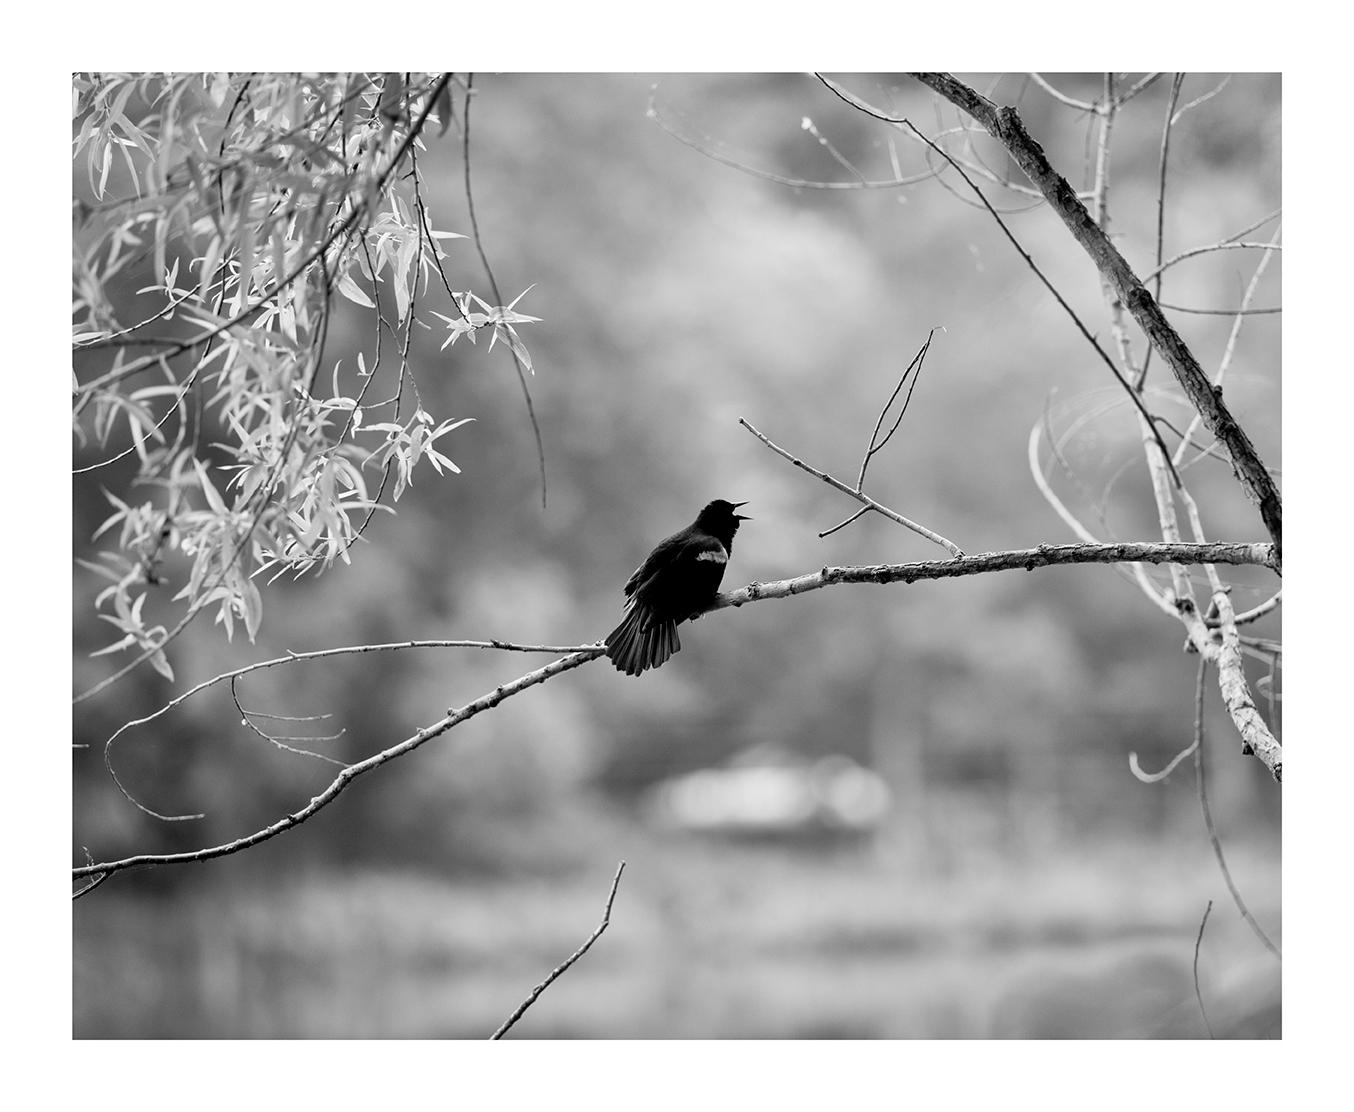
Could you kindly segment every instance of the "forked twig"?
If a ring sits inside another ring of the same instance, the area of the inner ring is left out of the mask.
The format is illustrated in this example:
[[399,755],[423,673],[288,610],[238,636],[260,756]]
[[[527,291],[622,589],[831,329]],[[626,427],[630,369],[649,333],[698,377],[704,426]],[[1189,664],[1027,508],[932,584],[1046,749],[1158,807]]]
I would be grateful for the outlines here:
[[771,449],[793,464],[859,501],[868,509],[873,509],[906,528],[947,549],[953,558],[962,558],[965,554],[957,545],[929,529],[901,515],[834,477],[807,464],[769,439],[741,416],[738,422]]
[[[856,487],[857,491],[862,490],[867,468],[873,456],[885,446],[897,430],[908,409],[913,392],[936,329],[932,327],[926,341],[903,373],[897,385],[879,415],[861,464]],[[878,435],[887,413],[910,375],[912,381],[896,420],[882,441],[877,441]]]
[[[936,329],[932,328],[924,344],[903,373],[880,413],[863,456],[855,490],[861,492],[868,467],[873,456],[885,446],[900,426],[910,404],[911,398],[920,374],[920,370]],[[897,417],[882,441],[878,440],[880,430],[889,411],[910,376],[912,381]],[[819,532],[819,539],[823,539],[854,522],[870,510],[870,506],[864,506],[844,520],[826,530]]]

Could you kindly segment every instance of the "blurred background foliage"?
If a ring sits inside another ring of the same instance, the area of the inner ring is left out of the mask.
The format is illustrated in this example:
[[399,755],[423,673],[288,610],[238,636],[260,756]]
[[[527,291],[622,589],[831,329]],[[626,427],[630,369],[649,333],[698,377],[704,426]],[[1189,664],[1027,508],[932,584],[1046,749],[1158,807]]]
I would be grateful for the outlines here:
[[[521,1037],[1202,1036],[1190,967],[1200,915],[1215,900],[1199,968],[1218,1035],[1278,1036],[1278,970],[1229,902],[1202,826],[1190,762],[1156,786],[1132,778],[1127,754],[1156,769],[1190,741],[1195,668],[1180,631],[1114,569],[1094,565],[875,588],[838,588],[713,615],[683,630],[683,653],[638,681],[595,663],[512,700],[360,782],[305,826],[234,858],[120,875],[73,907],[76,1036],[484,1036],[594,928],[618,859],[629,861],[608,934],[519,1024]],[[550,482],[544,511],[530,429],[508,354],[415,334],[417,388],[438,416],[476,418],[439,443],[463,474],[423,474],[343,566],[321,578],[273,584],[256,644],[200,621],[175,643],[176,684],[143,667],[74,712],[75,860],[188,849],[236,838],[298,808],[331,779],[334,766],[273,748],[245,729],[222,687],[119,739],[112,756],[123,782],[151,808],[207,817],[168,825],[134,810],[109,782],[102,747],[110,732],[212,674],[294,650],[422,638],[485,638],[572,645],[600,638],[618,619],[621,583],[651,546],[715,496],[750,502],[725,586],[786,577],[830,565],[939,558],[939,549],[877,517],[819,540],[855,504],[772,455],[736,424],[740,415],[813,464],[850,480],[882,402],[931,327],[940,326],[903,429],[871,466],[870,493],[974,552],[1072,540],[1035,489],[1025,462],[1030,427],[1046,413],[1055,432],[1117,398],[1102,365],[953,173],[905,189],[795,190],[722,165],[678,142],[645,113],[652,99],[667,126],[715,152],[793,178],[852,181],[829,147],[873,181],[890,177],[889,129],[847,108],[808,75],[507,75],[477,78],[470,142],[477,216],[505,300],[535,284],[518,309],[543,319],[527,333]],[[243,705],[280,716],[330,716],[283,732],[343,735],[315,745],[345,761],[374,752],[533,666],[533,657],[466,650],[420,650],[321,660],[253,674],[240,684]],[[1175,128],[1165,226],[1166,255],[1227,237],[1280,206],[1280,93],[1278,76],[1238,75]],[[888,802],[856,826],[814,822],[692,828],[661,805],[675,777],[730,765],[803,769],[835,754],[878,774]],[[1270,937],[1279,938],[1279,794],[1258,761],[1245,758],[1213,687],[1207,709],[1210,800],[1238,883]],[[1150,540],[1156,520],[1130,408],[1118,403],[1071,438],[1055,485],[1101,534]],[[1117,244],[1141,274],[1154,258],[1158,145],[1170,82],[1162,79],[1124,108],[1115,129],[1110,207]],[[1227,384],[1227,400],[1268,464],[1280,466],[1279,315],[1248,318]],[[989,188],[1026,247],[1095,332],[1109,336],[1096,271],[1052,213]],[[1014,75],[995,86],[1074,185],[1089,173],[1090,122]],[[1237,305],[1258,252],[1204,254],[1168,273],[1165,302],[1214,310]],[[1189,474],[1211,538],[1254,541],[1263,529],[1225,464],[1204,462]],[[434,227],[469,232],[455,131],[426,151]],[[74,689],[82,691],[111,670],[90,604],[99,585],[74,571]],[[957,120],[906,78],[855,75],[849,87],[935,131]],[[1172,314],[1206,371],[1218,365],[1231,317]],[[106,509],[97,482],[74,484],[73,549],[83,556]],[[373,341],[368,312],[345,304],[329,348],[348,363]],[[1272,576],[1240,568],[1237,609],[1267,597]],[[1049,76],[1073,97],[1099,95],[1099,74]],[[922,149],[894,138],[903,174],[926,169]],[[1279,305],[1281,267],[1274,261],[1254,303]],[[1190,75],[1182,103],[1217,85],[1217,77]],[[1089,508],[1113,479],[1103,530]],[[475,275],[471,241],[444,244]],[[1278,637],[1277,615],[1253,631]]]

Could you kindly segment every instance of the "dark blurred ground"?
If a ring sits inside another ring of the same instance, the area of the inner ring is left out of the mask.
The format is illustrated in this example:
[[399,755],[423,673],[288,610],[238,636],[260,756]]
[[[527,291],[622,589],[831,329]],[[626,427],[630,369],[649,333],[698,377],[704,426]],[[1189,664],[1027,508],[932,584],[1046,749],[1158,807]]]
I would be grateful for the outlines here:
[[[76,1036],[484,1036],[594,927],[618,859],[629,861],[609,933],[522,1021],[520,1036],[1202,1036],[1190,967],[1200,915],[1214,899],[1199,972],[1218,1035],[1278,1035],[1278,969],[1231,907],[1203,832],[1188,761],[1165,784],[1141,785],[1128,774],[1128,752],[1157,769],[1190,740],[1194,671],[1178,629],[1111,568],[1065,568],[884,588],[839,588],[712,615],[683,632],[683,653],[638,681],[595,663],[527,693],[363,781],[310,823],[236,859],[115,878],[74,907]],[[615,624],[622,581],[651,545],[712,496],[751,501],[726,585],[780,578],[834,564],[933,558],[941,551],[879,519],[817,539],[851,510],[842,497],[773,456],[736,425],[740,415],[814,464],[852,478],[880,405],[930,328],[942,324],[904,428],[871,468],[873,494],[974,552],[1071,539],[1036,491],[1024,463],[1030,427],[1045,415],[1057,433],[1117,398],[1101,367],[989,218],[931,181],[907,191],[791,191],[702,158],[644,118],[653,79],[627,76],[484,77],[471,133],[478,216],[505,299],[536,283],[519,308],[544,320],[525,329],[550,473],[549,508],[541,511],[533,443],[507,356],[429,338],[414,352],[423,404],[437,417],[477,417],[443,444],[462,476],[422,475],[347,568],[272,590],[256,645],[202,624],[178,642],[175,685],[143,670],[76,711],[75,858],[196,848],[264,826],[323,787],[332,768],[270,747],[241,728],[228,696],[216,691],[118,742],[112,756],[125,783],[155,809],[207,812],[204,822],[163,825],[133,810],[109,784],[101,748],[112,730],[211,674],[292,650],[437,636],[585,643]],[[879,773],[893,800],[881,826],[856,838],[736,840],[658,826],[644,802],[655,783],[767,748],[805,760],[839,753]],[[376,751],[529,667],[525,658],[450,650],[333,659],[255,675],[241,687],[246,706],[284,715],[332,715],[312,727],[343,760]],[[874,179],[889,176],[888,132],[848,110],[808,76],[663,77],[657,103],[672,125],[734,157],[790,176],[850,180],[801,120]],[[1279,206],[1279,79],[1242,75],[1179,124],[1173,148],[1166,254],[1222,239]],[[1257,761],[1242,759],[1214,691],[1208,709],[1211,798],[1236,876],[1258,919],[1279,940],[1279,796]],[[1062,449],[1077,476],[1055,484],[1101,536],[1151,537],[1156,517],[1139,467],[1136,427],[1122,404],[1080,427]],[[1166,89],[1160,81],[1119,118],[1110,209],[1121,249],[1142,272],[1154,254],[1156,161]],[[1249,318],[1227,384],[1227,399],[1268,463],[1280,466],[1279,316]],[[1095,272],[1053,216],[1041,209],[1010,217],[1017,235],[1096,331],[1107,333]],[[1173,270],[1164,300],[1206,308],[1235,305],[1257,258],[1236,250]],[[1189,472],[1211,537],[1257,540],[1261,524],[1223,464]],[[1087,150],[1085,121],[1028,91],[1021,112],[1054,161],[1080,182]],[[96,585],[75,573],[75,687],[82,690],[110,669],[90,606]],[[430,143],[435,227],[466,231],[457,143]],[[1231,318],[1179,315],[1176,322],[1208,371],[1218,364]],[[856,91],[930,122],[930,101],[900,80],[854,77]],[[81,556],[105,511],[97,482],[75,487],[74,549]],[[335,354],[372,342],[367,320],[354,310],[330,342]],[[1268,595],[1272,576],[1236,573],[1238,610]],[[472,249],[458,240],[461,285],[482,288]],[[1255,303],[1281,303],[1277,260]],[[1099,78],[1070,76],[1061,86],[1093,97]],[[914,148],[898,147],[905,173],[923,166]],[[1193,74],[1186,98],[1217,83]],[[1090,507],[1108,489],[1106,522]],[[1278,637],[1277,616],[1254,631]]]

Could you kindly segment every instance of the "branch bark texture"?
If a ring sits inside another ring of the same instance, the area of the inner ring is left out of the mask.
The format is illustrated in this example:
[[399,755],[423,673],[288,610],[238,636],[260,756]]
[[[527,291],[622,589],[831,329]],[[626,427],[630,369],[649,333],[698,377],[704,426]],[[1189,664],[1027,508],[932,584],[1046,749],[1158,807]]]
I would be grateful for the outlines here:
[[1276,484],[1256,452],[1254,445],[1225,405],[1220,391],[1215,391],[1197,360],[1105,232],[1100,228],[1068,182],[1052,167],[1039,143],[1030,136],[1014,107],[999,107],[947,73],[915,73],[917,79],[973,117],[1004,146],[1082,246],[1166,362],[1209,429],[1228,450],[1235,472],[1248,495],[1258,506],[1262,520],[1275,545],[1275,554],[1281,561],[1282,502]]
[[1243,740],[1243,752],[1254,753],[1269,770],[1276,781],[1282,781],[1282,749],[1255,706],[1245,677],[1239,639],[1232,605],[1226,593],[1219,591],[1213,597],[1221,624],[1221,646],[1218,653],[1219,684],[1224,703]]
[[1268,543],[1207,543],[1124,542],[1101,544],[1042,545],[1035,548],[978,554],[942,561],[821,568],[818,572],[775,582],[750,584],[736,591],[720,594],[709,609],[715,610],[770,598],[785,598],[840,583],[865,583],[884,584],[956,577],[1005,570],[1027,570],[1061,564],[1121,562],[1252,565],[1275,568],[1274,546]]

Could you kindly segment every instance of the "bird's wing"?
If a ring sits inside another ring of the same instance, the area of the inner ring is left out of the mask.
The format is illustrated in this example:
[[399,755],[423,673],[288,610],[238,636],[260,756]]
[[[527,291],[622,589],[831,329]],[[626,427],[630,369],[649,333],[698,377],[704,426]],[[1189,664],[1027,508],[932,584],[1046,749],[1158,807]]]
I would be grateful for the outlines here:
[[721,566],[728,562],[728,552],[716,538],[707,534],[685,530],[664,540],[627,581],[624,589],[628,598],[633,598],[651,584],[655,577],[670,567],[695,561],[707,561]]
[[668,565],[681,547],[687,535],[686,530],[665,538],[660,542],[633,573],[626,582],[623,589],[627,598],[631,597],[641,585],[650,579],[657,570]]

